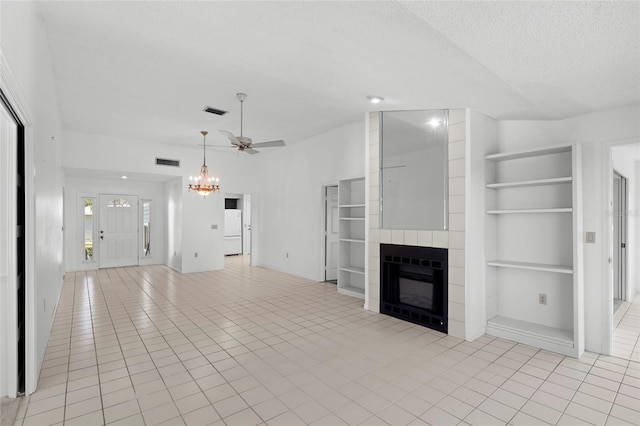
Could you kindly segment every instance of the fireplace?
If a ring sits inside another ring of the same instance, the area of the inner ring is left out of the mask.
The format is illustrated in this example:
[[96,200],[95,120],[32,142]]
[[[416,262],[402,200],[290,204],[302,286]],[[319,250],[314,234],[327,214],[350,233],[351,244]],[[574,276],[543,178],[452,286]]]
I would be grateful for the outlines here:
[[447,317],[448,289],[448,249],[385,244],[380,244],[381,276],[381,291],[380,312],[401,319],[425,326],[444,333],[448,332]]

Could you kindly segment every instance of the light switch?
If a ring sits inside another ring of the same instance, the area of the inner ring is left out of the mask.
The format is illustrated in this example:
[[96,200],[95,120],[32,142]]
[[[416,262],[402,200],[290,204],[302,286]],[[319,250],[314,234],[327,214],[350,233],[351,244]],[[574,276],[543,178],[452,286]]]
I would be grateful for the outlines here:
[[586,232],[586,236],[585,241],[586,243],[595,244],[596,240],[596,233],[594,232],[588,232],[590,231]]

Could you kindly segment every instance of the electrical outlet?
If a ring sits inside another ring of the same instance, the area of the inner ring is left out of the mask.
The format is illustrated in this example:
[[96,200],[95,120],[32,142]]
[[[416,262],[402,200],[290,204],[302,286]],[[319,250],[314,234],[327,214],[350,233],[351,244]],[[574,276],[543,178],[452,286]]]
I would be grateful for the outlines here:
[[195,252],[194,255],[195,258],[199,257],[198,256],[198,252]]
[[216,230],[218,229],[218,225],[216,224],[212,224],[211,227],[212,230]]
[[545,294],[539,294],[539,304],[543,305],[547,305],[547,295]]

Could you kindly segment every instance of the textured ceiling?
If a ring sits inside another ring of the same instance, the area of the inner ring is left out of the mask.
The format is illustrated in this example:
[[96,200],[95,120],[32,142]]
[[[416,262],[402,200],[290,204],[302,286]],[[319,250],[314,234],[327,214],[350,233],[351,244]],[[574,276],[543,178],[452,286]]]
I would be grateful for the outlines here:
[[[216,2],[66,2],[49,1],[37,3],[49,40],[57,93],[65,129],[188,145],[200,143],[199,130],[210,130],[212,143],[228,144],[217,128],[239,133],[239,106],[234,93],[241,91],[250,95],[245,103],[244,134],[258,141],[284,138],[289,144],[361,118],[366,110],[384,110],[471,107],[499,119],[558,119],[640,101],[640,2]],[[223,118],[200,111],[206,105],[230,111]],[[367,102],[366,95],[383,95],[385,102],[375,107]]]

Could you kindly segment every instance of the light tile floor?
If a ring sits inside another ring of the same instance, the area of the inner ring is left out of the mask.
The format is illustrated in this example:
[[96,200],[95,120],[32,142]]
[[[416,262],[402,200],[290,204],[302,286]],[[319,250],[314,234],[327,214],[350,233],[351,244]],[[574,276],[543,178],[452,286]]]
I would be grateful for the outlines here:
[[612,338],[612,355],[623,358],[640,362],[640,294],[636,294],[635,299],[631,302],[623,302],[619,308],[614,314],[614,319],[615,329]]
[[46,354],[37,391],[21,404],[16,425],[66,424],[71,425],[180,425],[185,424],[250,425],[333,425],[354,424],[377,425],[453,425],[640,424],[640,363],[587,353],[579,361],[508,341],[485,336],[474,342],[465,342],[413,324],[363,310],[361,300],[337,294],[334,284],[319,283],[261,268],[248,267],[240,258],[228,262],[226,270],[182,275],[164,266],[133,267],[67,274]]

